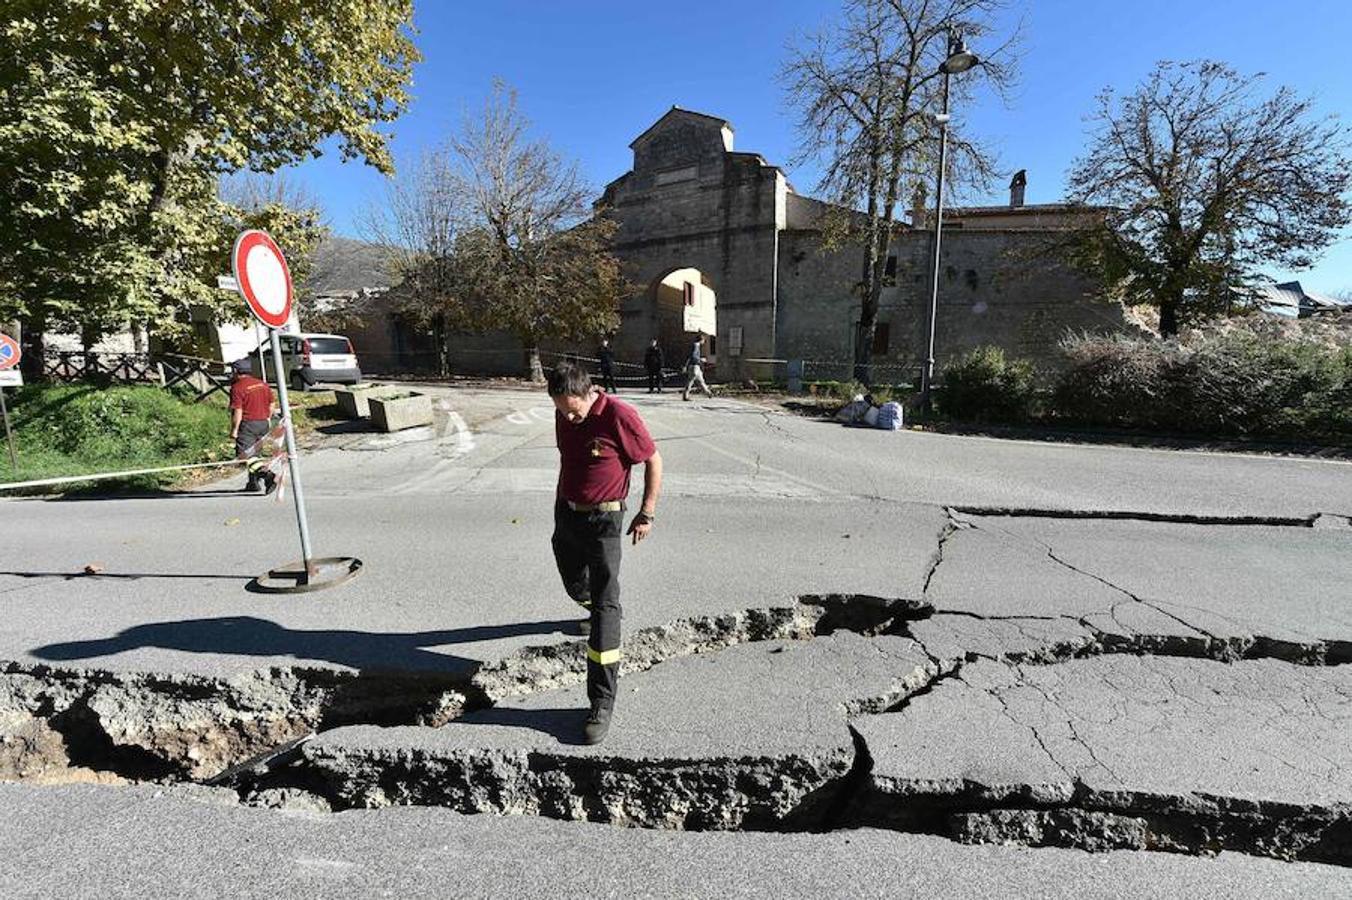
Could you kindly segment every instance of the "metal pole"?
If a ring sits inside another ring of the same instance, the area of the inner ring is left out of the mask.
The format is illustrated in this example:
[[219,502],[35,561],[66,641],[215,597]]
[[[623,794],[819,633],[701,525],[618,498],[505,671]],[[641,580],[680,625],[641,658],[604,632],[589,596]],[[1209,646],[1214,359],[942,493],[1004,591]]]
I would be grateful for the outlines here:
[[12,466],[16,475],[18,474],[18,467],[14,441],[6,404],[4,397],[4,389],[0,386],[0,413],[3,417],[5,429]]
[[943,198],[946,163],[949,104],[949,86],[950,76],[946,71],[944,75],[942,110],[940,121],[941,135],[937,190],[936,195],[931,294],[928,319],[928,337],[926,362],[922,373],[921,406],[927,413],[931,408],[931,396],[935,359],[935,345],[942,223]]
[[259,323],[255,320],[254,325],[255,335],[257,343],[257,353],[260,364],[260,378],[266,383],[268,377],[266,370],[265,355],[263,345],[262,332]]
[[271,328],[271,338],[273,358],[279,396],[293,497],[296,510],[302,551],[304,572],[301,579],[302,584],[308,583],[309,577],[313,573],[310,561],[313,557],[304,503],[303,492],[289,406],[289,399],[285,380],[282,376],[284,369],[282,361],[277,329]]

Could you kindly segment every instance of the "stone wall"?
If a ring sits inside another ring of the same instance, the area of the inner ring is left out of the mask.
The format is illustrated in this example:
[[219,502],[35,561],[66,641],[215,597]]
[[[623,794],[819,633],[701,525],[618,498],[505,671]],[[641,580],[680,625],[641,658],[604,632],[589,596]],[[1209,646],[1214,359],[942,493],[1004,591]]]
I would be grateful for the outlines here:
[[[723,379],[740,378],[747,369],[743,359],[772,356],[775,349],[776,246],[784,218],[786,184],[782,172],[756,155],[723,151],[725,134],[715,120],[675,112],[635,142],[635,169],[608,186],[600,204],[619,224],[616,252],[639,290],[621,306],[622,325],[614,344],[621,359],[640,361],[645,345],[660,328],[654,284],[676,268],[698,268],[717,297],[717,330],[712,374]],[[732,329],[741,329],[742,347],[738,355],[731,354]]]
[[[1112,332],[1130,330],[1118,304],[1098,299],[1089,280],[1055,258],[1049,247],[1053,234],[1031,231],[956,229],[944,232],[936,336],[937,366],[976,346],[989,343],[1044,365],[1056,365],[1056,344],[1068,331]],[[863,252],[858,246],[827,253],[822,249],[819,231],[798,229],[781,235],[778,337],[781,357],[851,360],[861,301],[853,288],[863,277]],[[881,295],[878,322],[888,326],[888,351],[877,359],[884,365],[918,365],[924,362],[932,245],[930,232],[905,230],[895,237],[891,253],[897,257],[893,282]]]

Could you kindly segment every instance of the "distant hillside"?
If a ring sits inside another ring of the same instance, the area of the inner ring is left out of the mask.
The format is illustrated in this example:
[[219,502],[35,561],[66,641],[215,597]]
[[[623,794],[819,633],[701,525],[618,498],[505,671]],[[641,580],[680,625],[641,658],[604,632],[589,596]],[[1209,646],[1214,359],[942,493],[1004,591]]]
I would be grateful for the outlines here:
[[382,252],[378,245],[346,237],[329,236],[316,248],[312,272],[305,286],[319,296],[330,296],[354,293],[363,289],[384,288],[391,286],[391,280],[382,263]]

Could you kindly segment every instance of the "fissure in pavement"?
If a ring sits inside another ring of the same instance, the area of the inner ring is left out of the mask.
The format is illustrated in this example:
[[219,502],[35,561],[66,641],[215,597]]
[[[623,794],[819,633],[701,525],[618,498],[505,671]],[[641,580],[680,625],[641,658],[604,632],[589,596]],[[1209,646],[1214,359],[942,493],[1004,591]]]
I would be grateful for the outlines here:
[[[1194,659],[1217,667],[1267,659],[1313,667],[1352,662],[1352,645],[1335,640],[1300,644],[1258,636],[1238,648],[1233,641],[1112,631],[1080,617],[994,617],[934,610],[926,601],[835,595],[802,598],[794,605],[677,621],[636,632],[626,643],[626,671],[630,675],[710,654],[772,666],[744,652],[749,645],[764,644],[768,655],[838,639],[828,657],[844,659],[846,694],[830,700],[838,709],[835,737],[796,752],[791,734],[775,752],[622,755],[527,744],[480,745],[475,731],[462,746],[344,747],[326,734],[347,725],[473,725],[492,735],[542,711],[509,704],[578,686],[584,673],[582,643],[527,648],[466,675],[387,675],[295,667],[273,668],[235,680],[119,674],[9,663],[0,672],[0,777],[32,781],[75,780],[191,781],[227,786],[248,803],[337,809],[402,804],[436,804],[464,812],[535,815],[638,827],[794,831],[870,826],[947,835],[956,840],[1103,849],[1126,848],[1201,853],[1228,850],[1352,866],[1352,814],[1346,802],[1298,802],[1181,790],[1152,791],[1098,782],[1056,760],[1045,736],[1007,709],[1001,714],[1025,729],[1065,776],[1052,785],[1032,779],[997,786],[953,777],[913,777],[880,769],[881,746],[867,727],[946,707],[946,690],[974,690],[966,681],[974,666],[1053,667],[1111,655]],[[933,638],[937,631],[964,620],[1025,631],[1024,645],[1001,651],[959,650]],[[926,580],[932,579],[954,525],[949,523]],[[1076,634],[1052,641],[1041,628],[1078,628]],[[1072,727],[1064,746],[1084,741]],[[737,710],[714,708],[709,716],[737,715]]]

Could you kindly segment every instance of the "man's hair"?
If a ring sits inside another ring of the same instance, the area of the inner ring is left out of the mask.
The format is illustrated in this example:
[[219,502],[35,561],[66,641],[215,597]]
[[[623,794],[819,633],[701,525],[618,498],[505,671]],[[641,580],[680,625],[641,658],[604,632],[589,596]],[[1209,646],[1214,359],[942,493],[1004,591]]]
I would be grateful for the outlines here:
[[588,395],[592,387],[592,383],[588,374],[583,368],[573,363],[565,361],[560,363],[547,374],[547,387],[549,395],[553,397],[567,396],[584,397]]
[[243,375],[252,374],[252,365],[251,361],[248,357],[244,357],[233,362],[230,367],[233,373]]

